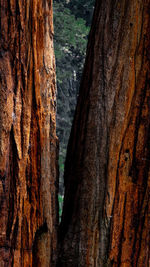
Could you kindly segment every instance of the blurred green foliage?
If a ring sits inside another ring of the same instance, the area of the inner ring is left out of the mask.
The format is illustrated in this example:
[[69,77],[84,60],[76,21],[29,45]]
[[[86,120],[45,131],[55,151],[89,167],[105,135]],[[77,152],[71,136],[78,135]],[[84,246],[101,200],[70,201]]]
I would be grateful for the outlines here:
[[[85,57],[87,41],[87,37],[89,32],[89,27],[86,26],[86,22],[81,18],[76,18],[71,12],[69,8],[65,8],[63,4],[61,3],[54,2],[54,29],[55,31],[54,42],[56,61],[56,67],[57,65],[56,71],[57,75],[58,91],[60,86],[65,83],[66,84],[71,79],[75,80],[75,72],[78,73],[82,71],[83,66],[83,62]],[[63,87],[63,90],[68,89]]]
[[58,194],[59,208],[59,221],[61,221],[62,210],[63,206],[63,199],[64,199],[63,195],[59,194]]
[[60,170],[64,172],[64,160],[62,156],[60,154],[59,159],[59,166]]
[[79,17],[84,19],[86,21],[86,25],[89,26],[91,25],[92,16],[93,12],[94,6],[95,1],[93,0],[70,0],[72,1],[68,1],[68,7],[75,16],[77,18]]
[[59,170],[60,176],[59,191],[59,202],[61,201],[60,196],[63,196],[63,182],[64,164],[69,136],[70,132],[79,89],[79,86],[82,74],[85,56],[88,37],[90,26],[94,5],[94,0],[69,0],[71,1],[63,0],[54,0],[53,6],[54,22],[54,45],[56,61],[57,90],[57,134],[59,138],[60,145],[59,160]]

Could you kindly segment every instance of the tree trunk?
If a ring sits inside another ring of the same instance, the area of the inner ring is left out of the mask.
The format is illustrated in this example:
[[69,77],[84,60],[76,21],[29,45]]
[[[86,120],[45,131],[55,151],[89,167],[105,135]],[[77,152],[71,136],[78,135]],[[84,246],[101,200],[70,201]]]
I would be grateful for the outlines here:
[[150,263],[150,201],[149,197],[150,183],[150,69],[150,1],[136,0],[124,0],[120,1],[108,0],[97,0],[96,3],[94,16],[87,49],[87,55],[74,122],[69,143],[65,169],[65,194],[64,207],[60,232],[60,245],[61,251],[58,266],[71,267],[84,266],[122,266],[127,267],[131,266],[148,267]]
[[57,242],[56,225],[58,221],[57,210],[57,140],[55,130],[55,104],[56,100],[55,91],[55,65],[53,49],[52,0],[10,0],[0,0],[0,31],[1,35],[0,42],[0,266],[28,267],[29,266],[43,267],[54,266]]

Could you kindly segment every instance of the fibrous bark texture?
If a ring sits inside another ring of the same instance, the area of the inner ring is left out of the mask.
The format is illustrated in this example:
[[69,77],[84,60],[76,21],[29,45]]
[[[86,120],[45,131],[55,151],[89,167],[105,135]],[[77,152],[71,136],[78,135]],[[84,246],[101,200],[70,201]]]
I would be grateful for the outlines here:
[[97,0],[96,3],[94,16],[87,49],[87,55],[74,122],[69,143],[65,169],[65,194],[64,207],[60,231],[61,251],[58,266],[83,266],[103,266],[128,266],[148,267],[150,263],[150,201],[149,197],[150,183],[150,66],[150,1],[136,0]]
[[57,150],[57,140],[55,132],[55,67],[53,48],[52,0],[0,0],[0,111],[0,267],[40,266],[44,267],[53,266],[55,259],[54,253],[56,248],[57,236],[56,237],[57,209],[57,202],[56,198],[57,188],[57,168],[56,164]]

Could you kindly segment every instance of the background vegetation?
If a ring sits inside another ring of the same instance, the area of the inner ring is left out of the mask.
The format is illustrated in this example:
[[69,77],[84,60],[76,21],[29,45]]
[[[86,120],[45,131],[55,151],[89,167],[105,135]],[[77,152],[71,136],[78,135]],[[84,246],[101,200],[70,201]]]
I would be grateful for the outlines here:
[[[84,61],[86,53],[86,49],[89,31],[94,7],[94,0],[72,0],[68,1],[62,0],[54,0],[53,13],[54,11],[54,29],[55,33],[54,38],[54,44],[56,60],[57,88],[57,134],[59,138],[60,143],[59,156],[59,169],[60,175],[59,194],[60,192],[59,198],[60,208],[62,210],[63,194],[64,190],[63,183],[64,163],[65,159],[68,140],[70,133],[72,122],[73,117],[77,99]],[[61,216],[61,210],[60,211],[59,211]]]

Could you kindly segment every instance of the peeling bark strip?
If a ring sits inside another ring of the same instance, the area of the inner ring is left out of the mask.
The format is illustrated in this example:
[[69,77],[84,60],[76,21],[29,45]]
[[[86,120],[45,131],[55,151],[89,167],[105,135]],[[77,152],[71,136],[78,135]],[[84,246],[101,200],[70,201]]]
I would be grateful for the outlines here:
[[150,70],[150,1],[136,0],[123,0],[119,1],[109,0],[97,0],[87,51],[87,55],[74,122],[69,143],[65,171],[65,194],[64,207],[60,232],[60,257],[58,266],[71,267],[84,266],[122,266],[127,267],[131,266],[148,267],[150,263],[150,201],[149,197],[150,187]]
[[57,215],[56,184],[57,174],[56,157],[57,145],[55,115],[56,86],[55,79],[55,64],[53,48],[52,0],[0,0],[0,111],[0,266],[29,267],[34,266],[43,267],[54,266],[57,240],[56,231],[56,225],[58,221]]

